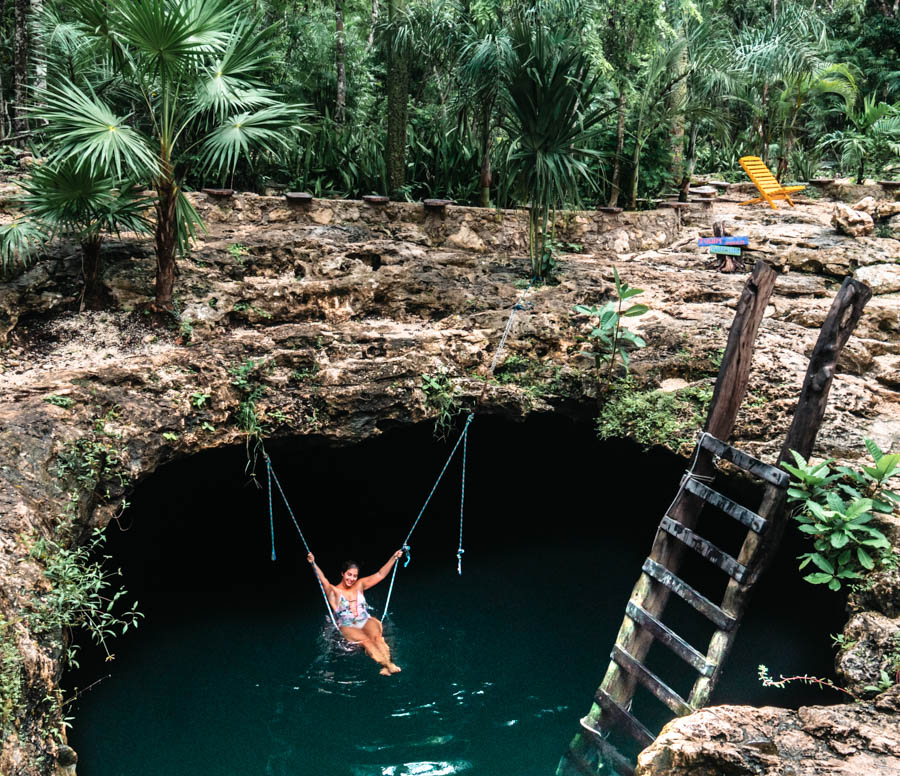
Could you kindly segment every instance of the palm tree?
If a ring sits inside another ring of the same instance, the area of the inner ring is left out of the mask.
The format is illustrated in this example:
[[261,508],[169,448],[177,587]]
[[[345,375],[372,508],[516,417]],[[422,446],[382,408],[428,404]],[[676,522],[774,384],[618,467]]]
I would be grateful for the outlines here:
[[864,98],[862,106],[858,111],[848,107],[846,114],[851,126],[846,129],[833,132],[823,137],[821,142],[824,146],[834,148],[840,154],[841,168],[856,171],[857,183],[863,184],[867,166],[872,165],[880,167],[888,160],[900,157],[900,107],[876,101],[872,94]]
[[601,122],[611,111],[597,108],[595,97],[599,81],[599,75],[592,75],[589,57],[574,38],[553,33],[544,22],[542,2],[533,9],[516,14],[510,29],[512,55],[505,68],[503,97],[506,128],[510,141],[505,161],[506,175],[505,186],[530,200],[529,243],[532,272],[535,278],[544,278],[550,267],[544,251],[551,211],[578,198],[578,180],[582,179],[592,184],[586,159],[600,155],[592,146]]
[[[149,233],[151,228],[145,213],[150,203],[132,183],[117,181],[109,176],[93,176],[85,165],[81,165],[73,158],[61,162],[35,167],[29,180],[22,184],[25,192],[20,202],[27,215],[37,228],[36,233],[46,240],[60,235],[77,239],[82,247],[82,274],[84,283],[80,308],[97,308],[102,302],[101,264],[100,249],[104,232],[126,232]],[[9,231],[0,237],[4,241],[17,239],[23,232]]]
[[74,0],[81,35],[99,48],[98,69],[113,60],[118,66],[118,86],[130,92],[131,100],[116,100],[116,92],[87,72],[84,86],[65,74],[57,74],[54,84],[39,94],[37,115],[49,122],[47,130],[53,149],[50,160],[74,159],[95,177],[112,175],[146,181],[155,192],[157,265],[154,310],[163,313],[172,312],[176,253],[184,254],[202,221],[182,191],[180,161],[190,150],[199,153],[202,168],[217,176],[234,170],[238,158],[255,149],[272,149],[284,144],[283,131],[297,124],[304,113],[299,106],[282,104],[262,85],[261,76],[271,62],[270,29],[257,30],[240,0],[156,0],[139,4],[128,0]]
[[501,94],[503,67],[512,55],[508,32],[504,27],[500,7],[495,7],[496,12],[481,17],[469,12],[457,61],[460,84],[460,123],[464,124],[469,113],[474,113],[481,159],[479,178],[479,204],[483,207],[490,207],[490,189],[492,181],[490,152],[494,113]]

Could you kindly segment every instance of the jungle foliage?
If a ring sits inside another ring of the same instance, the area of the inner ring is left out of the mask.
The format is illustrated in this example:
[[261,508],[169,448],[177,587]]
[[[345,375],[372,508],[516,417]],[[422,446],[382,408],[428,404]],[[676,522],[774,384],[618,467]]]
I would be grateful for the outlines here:
[[[201,227],[182,191],[209,185],[261,191],[272,185],[334,197],[381,193],[414,200],[436,196],[467,204],[531,207],[534,273],[545,274],[543,245],[555,208],[623,203],[633,208],[664,191],[685,190],[695,169],[739,179],[738,156],[759,154],[783,180],[838,175],[900,177],[900,20],[896,4],[870,0],[836,0],[825,5],[786,0],[340,0],[170,0],[136,5],[125,0],[44,0],[33,4],[26,32],[8,2],[0,14],[0,139],[59,164],[72,159],[106,185],[111,178],[125,192],[136,182],[148,188],[157,212],[157,308],[170,308],[175,253],[186,249],[192,230]],[[62,223],[92,248],[96,224],[114,226],[120,203],[108,201],[64,217],[54,213],[8,226],[0,255],[5,266],[21,261]]]

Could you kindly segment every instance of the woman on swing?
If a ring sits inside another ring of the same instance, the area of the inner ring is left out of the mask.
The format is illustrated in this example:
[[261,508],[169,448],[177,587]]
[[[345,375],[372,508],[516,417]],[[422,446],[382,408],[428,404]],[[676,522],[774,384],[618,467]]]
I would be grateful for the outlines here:
[[324,588],[329,603],[334,613],[334,618],[344,637],[350,642],[360,644],[371,658],[382,666],[379,673],[385,676],[400,672],[401,668],[392,662],[389,648],[383,637],[382,623],[369,614],[363,591],[377,584],[387,576],[396,562],[403,554],[403,550],[397,550],[379,571],[374,574],[359,578],[359,566],[350,560],[343,564],[341,579],[335,586],[331,584],[316,564],[313,554],[309,553],[307,557]]

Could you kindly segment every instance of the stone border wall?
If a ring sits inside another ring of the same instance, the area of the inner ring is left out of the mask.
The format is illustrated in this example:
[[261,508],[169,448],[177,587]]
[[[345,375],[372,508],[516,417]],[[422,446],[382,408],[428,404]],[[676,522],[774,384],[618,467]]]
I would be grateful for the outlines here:
[[[237,193],[225,199],[201,193],[191,193],[189,197],[206,223],[212,228],[219,224],[275,225],[286,226],[294,224],[360,226],[383,232],[390,238],[428,245],[484,252],[528,252],[527,210],[496,210],[496,209],[449,205],[443,214],[427,211],[422,203],[390,202],[384,205],[372,205],[360,200],[336,200],[316,199],[307,204],[291,203],[282,197]],[[658,248],[671,243],[681,227],[676,211],[665,209],[607,214],[594,211],[563,211],[557,217],[557,240],[566,243],[578,243],[586,252],[605,251],[625,253]]]

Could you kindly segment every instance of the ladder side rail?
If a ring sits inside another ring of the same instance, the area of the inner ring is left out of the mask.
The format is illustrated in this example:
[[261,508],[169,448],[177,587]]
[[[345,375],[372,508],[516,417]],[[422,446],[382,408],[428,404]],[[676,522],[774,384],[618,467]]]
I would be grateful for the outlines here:
[[[790,458],[790,450],[795,450],[806,458],[810,457],[825,413],[838,359],[873,293],[867,285],[848,277],[844,281],[830,308],[815,345],[789,430],[778,459],[778,464]],[[751,569],[750,579],[744,584],[730,579],[723,598],[722,609],[740,621],[753,584],[768,566],[779,546],[788,518],[784,508],[786,493],[782,487],[766,486],[759,512],[771,525],[765,537],[752,533],[748,533],[737,560]],[[711,639],[706,658],[720,667],[711,677],[701,677],[696,681],[688,702],[697,709],[706,704],[718,678],[722,664],[733,643],[737,627],[729,632],[716,631]]]
[[[773,268],[763,261],[758,261],[746,283],[739,299],[714,390],[704,431],[719,439],[730,439],[739,408],[746,393],[753,348],[757,333],[773,290],[777,274]],[[649,575],[642,572],[629,599],[655,616],[660,616],[671,592],[663,586],[656,585]],[[638,628],[630,618],[624,617],[615,643],[639,661],[644,661],[652,641],[652,635]],[[627,703],[633,695],[637,681],[611,660],[600,688],[621,703]],[[669,538],[662,531],[658,531],[649,557],[677,573],[685,547]],[[679,514],[672,516],[688,526],[696,525],[698,498],[683,499]],[[695,473],[702,476],[713,476],[715,466],[709,456],[699,456]],[[591,727],[598,728],[603,717],[603,709],[594,701],[585,720]],[[576,754],[591,743],[583,736],[577,733],[570,745]]]

